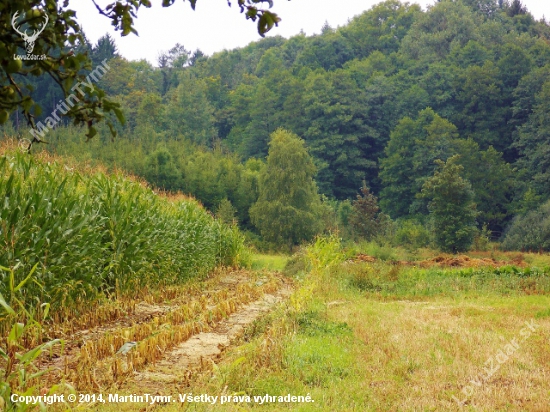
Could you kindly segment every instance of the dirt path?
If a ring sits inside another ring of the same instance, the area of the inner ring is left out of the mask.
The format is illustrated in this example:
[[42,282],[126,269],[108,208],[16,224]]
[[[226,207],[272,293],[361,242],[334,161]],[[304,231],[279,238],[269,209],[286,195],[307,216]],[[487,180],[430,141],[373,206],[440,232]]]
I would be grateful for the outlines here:
[[[189,375],[190,368],[200,368],[202,362],[214,359],[251,323],[290,293],[290,284],[278,274],[273,272],[234,271],[228,270],[210,278],[191,293],[184,289],[180,295],[163,302],[141,302],[136,305],[132,313],[93,328],[76,331],[66,342],[64,353],[51,359],[44,359],[41,367],[53,369],[47,376],[54,381],[64,378],[79,389],[104,388],[114,385],[121,387],[127,382],[140,381],[140,387],[157,387],[158,383],[179,379],[182,375],[173,371],[184,371]],[[126,355],[116,353],[123,344],[130,341],[136,342],[138,346]]]
[[197,334],[167,353],[161,361],[141,372],[136,372],[131,380],[132,389],[138,388],[149,393],[162,392],[168,383],[178,387],[188,380],[194,372],[217,361],[223,353],[236,339],[242,335],[246,327],[255,321],[289,296],[292,288],[286,285],[273,294],[266,294],[261,298],[245,306],[222,321],[211,331]]
[[51,339],[58,338],[65,341],[63,355],[56,355],[52,358],[42,358],[40,362],[40,369],[52,369],[58,377],[60,371],[64,369],[66,363],[70,363],[78,355],[80,348],[88,342],[97,341],[106,335],[137,325],[149,322],[155,318],[175,310],[183,304],[192,302],[203,296],[209,296],[224,289],[230,292],[238,285],[244,283],[249,280],[244,271],[217,272],[205,280],[196,282],[193,286],[182,286],[178,298],[167,300],[161,303],[155,303],[150,296],[145,296],[146,300],[139,302],[127,311],[121,310],[116,318],[109,321],[103,322],[99,325],[86,328],[78,328],[62,332],[60,325],[51,325],[48,333]]

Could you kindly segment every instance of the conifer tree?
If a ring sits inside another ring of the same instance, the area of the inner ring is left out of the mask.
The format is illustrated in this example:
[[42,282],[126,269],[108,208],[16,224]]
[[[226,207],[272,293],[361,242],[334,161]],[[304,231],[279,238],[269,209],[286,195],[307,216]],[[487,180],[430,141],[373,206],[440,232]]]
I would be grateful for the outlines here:
[[442,251],[455,253],[465,251],[470,248],[476,231],[475,220],[477,213],[475,204],[473,200],[474,195],[469,182],[461,177],[463,166],[458,164],[459,156],[455,154],[445,162],[439,159],[435,161],[438,167],[433,176],[425,182],[422,189],[421,196],[430,200],[428,207],[434,224],[434,235],[436,244]]
[[349,218],[349,222],[355,235],[366,240],[371,240],[379,234],[383,228],[384,216],[379,213],[380,210],[377,199],[370,191],[365,182],[363,182],[363,186],[361,189],[361,195],[357,195],[357,199],[352,204],[352,212]]

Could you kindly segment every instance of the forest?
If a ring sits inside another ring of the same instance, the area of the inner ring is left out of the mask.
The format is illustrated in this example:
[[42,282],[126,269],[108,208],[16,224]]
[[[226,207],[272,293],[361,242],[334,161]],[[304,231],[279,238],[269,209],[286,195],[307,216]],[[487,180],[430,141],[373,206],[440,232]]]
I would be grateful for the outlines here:
[[[97,127],[98,135],[87,141],[84,130],[63,121],[45,136],[43,149],[138,175],[160,190],[190,194],[223,221],[237,223],[257,249],[288,249],[323,232],[336,232],[345,238],[375,240],[419,247],[431,244],[452,253],[498,240],[505,249],[550,250],[550,193],[547,189],[550,176],[550,121],[546,115],[550,102],[550,25],[543,19],[537,22],[520,1],[473,0],[439,1],[425,12],[417,5],[391,0],[380,3],[337,29],[325,24],[317,36],[268,37],[240,49],[226,50],[207,57],[200,50],[190,51],[180,44],[160,52],[155,66],[145,61],[128,61],[118,54],[115,40],[107,34],[94,45],[85,40],[78,47],[87,52],[95,67],[105,60],[110,68],[98,83],[121,107],[126,121],[115,123],[117,136],[113,139],[105,123]],[[49,77],[24,80],[34,82],[36,100],[43,108],[37,119],[43,123],[64,97],[56,83]],[[3,127],[3,135],[29,139],[29,130],[15,112]]]

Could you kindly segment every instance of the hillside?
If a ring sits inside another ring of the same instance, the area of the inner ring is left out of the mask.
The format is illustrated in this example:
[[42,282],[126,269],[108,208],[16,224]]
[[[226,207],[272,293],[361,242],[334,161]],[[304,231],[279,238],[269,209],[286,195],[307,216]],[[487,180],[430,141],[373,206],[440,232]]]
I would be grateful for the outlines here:
[[[156,187],[192,194],[215,212],[223,202],[229,200],[242,227],[257,232],[247,212],[258,197],[254,176],[260,164],[245,161],[266,158],[270,135],[281,127],[303,138],[318,170],[315,178],[321,194],[337,202],[330,205],[338,215],[341,203],[355,198],[363,181],[380,200],[382,211],[394,219],[412,219],[425,223],[429,200],[419,198],[423,184],[436,170],[435,159],[446,160],[457,154],[464,169],[461,176],[471,184],[478,213],[475,225],[480,229],[486,226],[497,240],[515,215],[534,210],[548,200],[546,156],[541,148],[548,143],[546,108],[548,104],[550,49],[550,28],[545,21],[535,21],[524,7],[504,2],[442,1],[424,12],[417,6],[391,0],[379,4],[340,28],[323,27],[321,35],[267,38],[240,49],[205,56],[179,45],[163,53],[159,69],[144,62],[129,62],[117,56],[112,38],[105,38],[101,48],[91,48],[93,61],[109,58],[109,69],[99,84],[122,105],[127,120],[125,126],[118,125],[116,143],[109,143],[109,130],[104,126],[90,144],[82,146],[83,132],[65,126],[48,133],[48,150],[82,159],[96,159],[111,167],[120,167],[145,178]],[[56,92],[50,84],[40,96]],[[23,138],[26,132],[22,125],[18,132]]]

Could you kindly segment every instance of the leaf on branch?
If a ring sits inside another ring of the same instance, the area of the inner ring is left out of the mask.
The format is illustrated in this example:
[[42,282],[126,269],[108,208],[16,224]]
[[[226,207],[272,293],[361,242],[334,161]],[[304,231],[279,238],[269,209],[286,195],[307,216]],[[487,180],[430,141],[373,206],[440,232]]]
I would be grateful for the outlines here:
[[278,26],[278,24],[281,20],[276,14],[268,11],[263,11],[262,15],[259,20],[258,25],[258,32],[260,36],[265,37],[265,33],[271,30],[274,26]]

